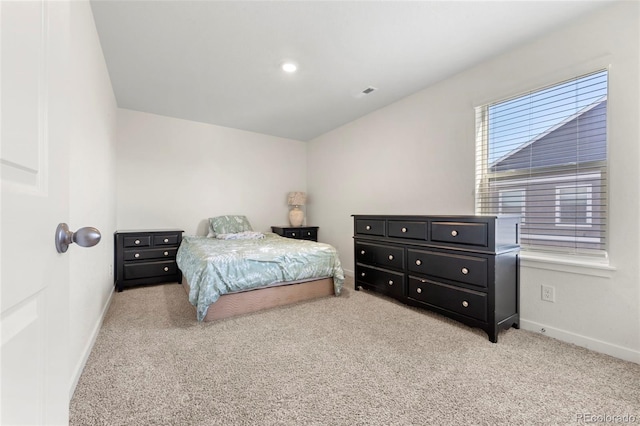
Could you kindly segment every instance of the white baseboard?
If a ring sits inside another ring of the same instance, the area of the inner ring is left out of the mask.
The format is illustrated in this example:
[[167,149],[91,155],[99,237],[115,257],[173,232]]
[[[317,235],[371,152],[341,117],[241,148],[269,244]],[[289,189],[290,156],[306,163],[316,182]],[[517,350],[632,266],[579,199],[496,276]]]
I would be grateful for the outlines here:
[[91,337],[85,346],[81,360],[76,366],[73,372],[69,393],[69,402],[72,399],[76,388],[89,356],[94,346],[104,320],[106,314],[109,309],[115,290],[112,286],[112,290],[106,303],[91,333]]
[[627,348],[574,333],[552,327],[532,321],[520,319],[520,327],[525,330],[536,332],[547,336],[591,350],[618,358],[624,360],[640,364],[640,351]]

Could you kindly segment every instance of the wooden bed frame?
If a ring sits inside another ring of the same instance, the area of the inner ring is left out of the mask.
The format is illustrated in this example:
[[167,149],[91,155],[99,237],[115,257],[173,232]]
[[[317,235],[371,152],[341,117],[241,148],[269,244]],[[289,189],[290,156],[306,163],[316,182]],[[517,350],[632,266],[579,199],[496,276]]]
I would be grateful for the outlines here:
[[[333,277],[329,277],[310,281],[306,281],[298,283],[287,283],[240,292],[222,295],[214,304],[210,305],[206,315],[203,321],[212,321],[267,309],[291,304],[327,296],[334,295]],[[183,276],[182,284],[188,295],[190,287]]]

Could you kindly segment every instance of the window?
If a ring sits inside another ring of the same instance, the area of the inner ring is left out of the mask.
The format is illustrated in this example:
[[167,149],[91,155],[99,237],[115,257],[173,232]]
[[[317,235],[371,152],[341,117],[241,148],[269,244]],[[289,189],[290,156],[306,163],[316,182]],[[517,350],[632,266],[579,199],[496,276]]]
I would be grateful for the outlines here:
[[608,73],[604,70],[582,76],[509,99],[476,108],[477,137],[476,154],[476,214],[517,214],[522,217],[521,240],[524,249],[566,253],[604,255],[606,247],[607,205],[607,132],[606,125]]
[[556,226],[583,226],[588,227],[592,226],[592,189],[591,185],[574,186],[560,186],[556,187]]

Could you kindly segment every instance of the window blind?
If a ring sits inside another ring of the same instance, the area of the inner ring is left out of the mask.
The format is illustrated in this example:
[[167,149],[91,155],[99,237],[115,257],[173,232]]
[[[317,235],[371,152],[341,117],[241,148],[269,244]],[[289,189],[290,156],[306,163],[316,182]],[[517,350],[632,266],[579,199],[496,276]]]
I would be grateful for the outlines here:
[[524,249],[577,254],[606,255],[607,207],[607,101],[608,75],[607,70],[601,70],[515,97],[476,108],[476,214],[517,214],[522,217],[521,242]]

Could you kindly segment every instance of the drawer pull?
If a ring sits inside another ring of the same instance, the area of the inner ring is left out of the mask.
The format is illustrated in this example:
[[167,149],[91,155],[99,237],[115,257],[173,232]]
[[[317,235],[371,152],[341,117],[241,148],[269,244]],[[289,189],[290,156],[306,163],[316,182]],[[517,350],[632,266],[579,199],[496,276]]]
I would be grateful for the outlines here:
[[390,261],[394,259],[394,257],[391,253],[388,257],[388,258]]
[[138,239],[133,242],[137,245],[141,244],[140,243],[140,239],[139,241]]
[[390,286],[393,285],[393,280],[389,280],[388,283]]
[[422,289],[418,287],[416,291],[418,294],[422,293]]
[[165,242],[163,243],[168,243],[169,241],[168,237],[167,239],[166,237],[163,241]]
[[402,233],[406,233],[407,232],[407,228],[405,227],[404,226],[401,230]]
[[363,277],[366,275],[365,272],[362,272],[361,275]]
[[467,308],[469,305],[470,304],[466,301],[463,301],[462,304],[463,307]]
[[295,231],[293,234],[292,232],[292,236],[295,237],[296,235]]
[[419,266],[422,264],[422,261],[419,259],[415,261],[415,264]]
[[170,253],[166,251],[162,254],[164,254],[164,256],[168,256],[169,254]]
[[167,272],[169,271],[169,268],[168,267],[164,267],[164,271]]
[[311,232],[307,232],[307,235],[310,236],[311,236]]
[[452,236],[455,237],[459,234],[458,233],[456,230],[452,230],[451,233]]
[[365,254],[365,250],[361,250],[360,254],[363,255]]
[[368,224],[365,228],[366,230],[370,230],[371,228],[370,224],[369,226]]
[[461,270],[462,274],[467,275],[469,272],[468,268],[464,267]]
[[140,256],[140,254],[139,253],[135,253],[134,256],[135,258],[139,258]]

